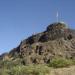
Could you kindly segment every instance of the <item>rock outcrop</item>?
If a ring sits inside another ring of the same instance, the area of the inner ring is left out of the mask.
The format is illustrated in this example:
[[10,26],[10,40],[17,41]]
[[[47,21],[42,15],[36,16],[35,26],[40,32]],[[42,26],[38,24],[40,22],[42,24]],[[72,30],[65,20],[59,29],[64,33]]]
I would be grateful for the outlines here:
[[60,57],[68,59],[75,59],[75,30],[69,29],[65,23],[57,22],[59,23],[56,23],[50,24],[44,32],[36,34],[37,35],[33,35],[22,41],[19,46],[8,53],[9,58],[11,58],[16,59],[17,57],[22,58],[24,59],[23,63],[26,64],[39,63],[37,64],[45,63],[49,63],[52,59],[56,57]]

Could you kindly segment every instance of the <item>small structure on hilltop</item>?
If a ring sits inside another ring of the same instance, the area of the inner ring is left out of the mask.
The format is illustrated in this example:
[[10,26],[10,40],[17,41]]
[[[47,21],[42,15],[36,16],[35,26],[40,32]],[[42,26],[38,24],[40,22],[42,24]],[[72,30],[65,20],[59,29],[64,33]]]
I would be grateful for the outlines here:
[[47,31],[55,30],[58,29],[59,31],[59,29],[63,30],[67,30],[68,29],[67,25],[63,22],[58,22],[50,24],[47,28]]

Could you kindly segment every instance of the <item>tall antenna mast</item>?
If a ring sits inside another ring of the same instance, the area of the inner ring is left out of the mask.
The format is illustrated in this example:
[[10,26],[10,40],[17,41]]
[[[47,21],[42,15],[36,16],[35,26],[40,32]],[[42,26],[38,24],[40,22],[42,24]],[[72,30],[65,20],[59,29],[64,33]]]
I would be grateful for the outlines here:
[[58,21],[59,14],[57,10],[56,17],[57,23]]

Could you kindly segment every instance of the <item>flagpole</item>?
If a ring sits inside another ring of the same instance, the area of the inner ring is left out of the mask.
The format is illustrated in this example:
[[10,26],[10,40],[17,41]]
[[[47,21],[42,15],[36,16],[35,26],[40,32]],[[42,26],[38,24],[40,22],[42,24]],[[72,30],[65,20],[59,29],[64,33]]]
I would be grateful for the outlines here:
[[56,19],[58,23],[58,19],[59,15],[57,10]]

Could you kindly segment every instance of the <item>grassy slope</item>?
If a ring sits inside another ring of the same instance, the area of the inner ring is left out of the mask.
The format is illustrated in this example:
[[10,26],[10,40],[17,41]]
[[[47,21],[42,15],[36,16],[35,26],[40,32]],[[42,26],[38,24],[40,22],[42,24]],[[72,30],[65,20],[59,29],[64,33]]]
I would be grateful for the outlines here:
[[[60,58],[56,58],[54,59],[48,64],[38,64],[24,65],[23,66],[22,61],[23,60],[19,59],[12,61],[4,61],[0,62],[0,75],[74,75],[75,73],[75,66],[73,68],[73,64],[74,66],[75,64],[75,60],[64,59]],[[72,66],[72,67],[68,67],[71,66]]]

